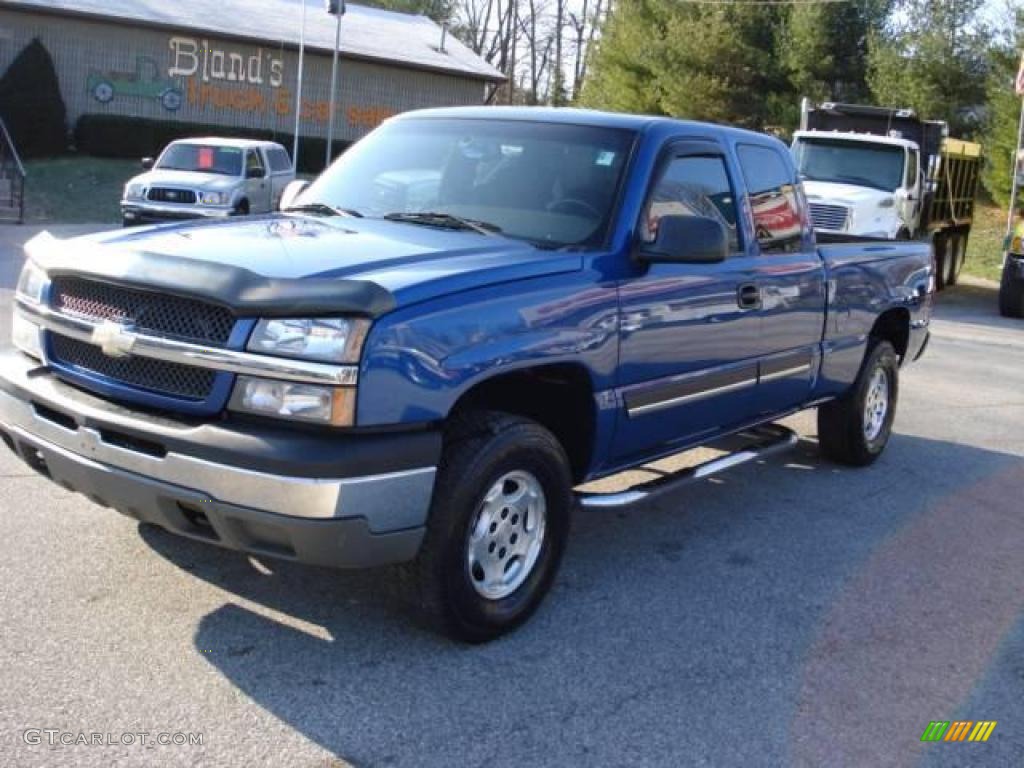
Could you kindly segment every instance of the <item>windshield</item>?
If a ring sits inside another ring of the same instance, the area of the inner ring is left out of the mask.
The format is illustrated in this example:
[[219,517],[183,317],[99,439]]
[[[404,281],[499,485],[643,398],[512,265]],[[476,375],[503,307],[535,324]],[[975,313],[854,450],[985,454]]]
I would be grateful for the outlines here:
[[296,206],[321,204],[366,217],[395,219],[422,226],[473,228],[529,241],[543,247],[596,245],[603,240],[634,136],[631,132],[613,129],[517,121],[424,118],[400,120],[385,124],[350,149],[296,201]]
[[243,151],[239,148],[187,143],[170,145],[160,159],[157,168],[164,170],[175,170],[217,174],[229,176],[240,176],[242,171]]
[[872,187],[892,192],[903,185],[905,153],[903,147],[850,141],[799,138],[794,146],[794,154],[798,170],[802,177],[809,180],[845,183]]

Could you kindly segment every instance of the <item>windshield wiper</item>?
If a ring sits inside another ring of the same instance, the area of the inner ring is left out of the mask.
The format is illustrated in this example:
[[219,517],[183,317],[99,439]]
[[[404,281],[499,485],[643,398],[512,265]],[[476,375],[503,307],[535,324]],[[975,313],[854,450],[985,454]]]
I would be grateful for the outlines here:
[[447,228],[469,230],[485,235],[492,236],[501,233],[501,228],[488,222],[463,218],[445,212],[397,212],[386,214],[381,218],[389,220]]
[[283,212],[317,213],[329,216],[340,216],[352,218],[362,218],[364,215],[353,209],[346,209],[332,206],[324,203],[317,202],[287,207]]

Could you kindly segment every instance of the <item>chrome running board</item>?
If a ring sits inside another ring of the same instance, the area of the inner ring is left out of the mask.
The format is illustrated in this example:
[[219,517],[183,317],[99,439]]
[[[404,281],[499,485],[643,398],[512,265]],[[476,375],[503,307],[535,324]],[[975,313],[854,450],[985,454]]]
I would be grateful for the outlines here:
[[798,435],[788,428],[775,424],[768,424],[738,433],[735,437],[747,441],[737,450],[695,466],[686,468],[676,473],[634,486],[624,491],[612,493],[576,493],[577,498],[582,507],[589,509],[618,508],[653,499],[672,492],[686,485],[699,481],[728,470],[791,448],[798,443]]

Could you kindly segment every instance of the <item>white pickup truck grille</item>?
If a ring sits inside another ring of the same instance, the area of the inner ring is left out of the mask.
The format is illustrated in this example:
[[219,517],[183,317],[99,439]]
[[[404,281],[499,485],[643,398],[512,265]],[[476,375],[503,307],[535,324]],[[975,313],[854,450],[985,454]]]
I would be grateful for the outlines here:
[[810,202],[809,206],[811,218],[815,229],[837,231],[845,231],[849,223],[850,209],[845,206]]

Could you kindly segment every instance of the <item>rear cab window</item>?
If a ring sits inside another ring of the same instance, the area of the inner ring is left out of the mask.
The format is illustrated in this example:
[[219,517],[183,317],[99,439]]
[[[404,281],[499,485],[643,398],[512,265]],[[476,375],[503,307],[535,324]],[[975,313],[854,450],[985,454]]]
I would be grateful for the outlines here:
[[290,158],[285,150],[278,148],[271,148],[267,150],[268,160],[272,173],[282,173],[291,171],[292,165]]
[[805,215],[800,188],[792,168],[778,151],[770,147],[752,144],[741,144],[736,147],[739,162],[748,190],[756,237],[762,253],[789,253],[801,250],[804,236]]

